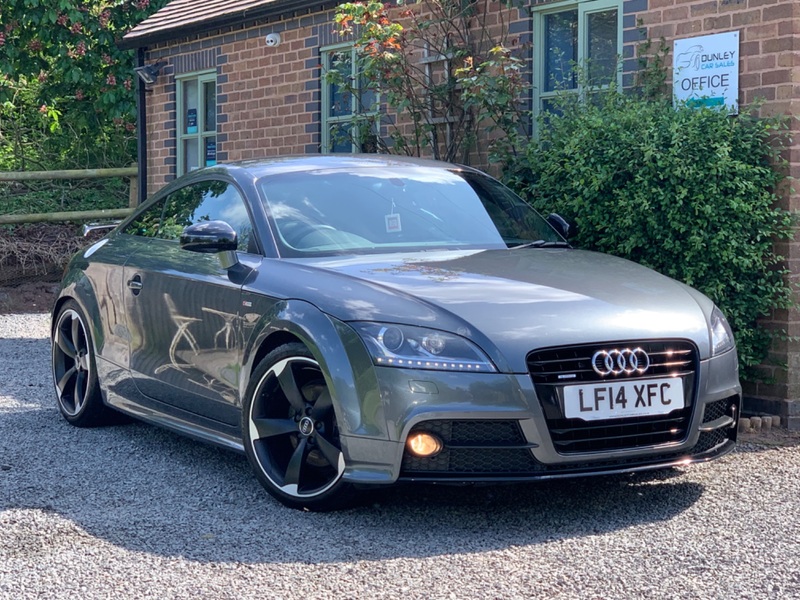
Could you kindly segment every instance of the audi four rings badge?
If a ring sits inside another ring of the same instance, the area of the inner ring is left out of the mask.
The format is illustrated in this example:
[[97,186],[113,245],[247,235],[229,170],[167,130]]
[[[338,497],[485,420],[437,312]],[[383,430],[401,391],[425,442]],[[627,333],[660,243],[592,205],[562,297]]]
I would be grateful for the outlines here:
[[600,376],[628,374],[636,373],[641,374],[645,373],[650,365],[650,359],[646,352],[641,348],[632,349],[626,348],[624,349],[602,350],[596,351],[592,357],[592,368]]

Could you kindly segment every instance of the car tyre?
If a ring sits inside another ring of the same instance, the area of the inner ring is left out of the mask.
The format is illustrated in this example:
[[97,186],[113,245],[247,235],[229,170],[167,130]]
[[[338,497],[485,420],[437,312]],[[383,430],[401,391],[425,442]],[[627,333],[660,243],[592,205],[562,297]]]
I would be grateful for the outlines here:
[[290,343],[273,350],[259,364],[253,372],[246,394],[242,414],[242,429],[246,454],[259,480],[269,493],[289,508],[319,511],[337,510],[352,505],[355,499],[354,487],[342,479],[345,466],[333,400],[319,364],[303,344]]
[[51,363],[59,411],[67,422],[78,427],[90,427],[111,424],[118,421],[118,414],[103,403],[98,380],[94,347],[87,319],[78,304],[71,300],[63,305],[57,313],[53,333]]

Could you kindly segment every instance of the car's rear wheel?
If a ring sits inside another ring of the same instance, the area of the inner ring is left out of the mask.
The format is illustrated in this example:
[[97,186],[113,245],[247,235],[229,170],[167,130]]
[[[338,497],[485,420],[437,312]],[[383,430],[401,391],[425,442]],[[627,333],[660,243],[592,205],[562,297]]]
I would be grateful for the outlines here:
[[260,481],[270,494],[289,507],[322,511],[343,508],[351,503],[354,496],[352,486],[342,480],[345,464],[332,397],[319,364],[303,344],[291,343],[280,347],[268,354],[255,369],[248,388],[243,409],[243,431],[246,453]]
[[97,376],[94,348],[87,320],[77,303],[70,300],[62,306],[56,317],[52,343],[52,370],[56,391],[58,407],[63,417],[71,424],[80,427],[98,426],[115,422],[116,413],[103,403]]

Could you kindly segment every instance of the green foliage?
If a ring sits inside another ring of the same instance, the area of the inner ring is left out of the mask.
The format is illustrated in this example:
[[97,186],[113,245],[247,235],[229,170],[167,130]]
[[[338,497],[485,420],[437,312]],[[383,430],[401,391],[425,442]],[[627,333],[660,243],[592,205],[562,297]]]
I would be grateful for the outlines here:
[[594,94],[588,103],[573,95],[562,98],[558,113],[541,118],[539,142],[530,144],[524,156],[508,159],[506,179],[542,212],[556,211],[577,225],[575,244],[581,247],[606,252],[636,261],[701,290],[720,306],[734,329],[744,376],[753,376],[752,367],[767,359],[772,334],[757,322],[775,309],[790,307],[794,301],[782,257],[775,253],[774,242],[792,237],[791,214],[778,207],[778,194],[783,177],[778,155],[788,140],[786,120],[746,114],[735,117],[710,109],[673,108],[670,102],[649,100],[637,95],[611,90]]
[[[164,5],[167,0],[0,0],[0,171],[95,168],[128,166],[136,159],[135,130],[135,96],[134,51],[121,51],[116,44],[126,31]],[[118,194],[119,181],[106,186],[53,183],[26,187],[6,185],[0,188],[0,213],[45,212],[52,210],[76,210],[125,206],[127,196]]]
[[29,81],[21,80],[6,88],[14,91],[14,96],[0,104],[0,171],[73,169],[127,166],[135,160],[135,133],[133,126],[121,127],[103,119],[103,114],[95,113],[79,119],[68,103],[63,103],[64,111],[54,103],[39,105],[42,85],[36,80]]
[[166,0],[0,0],[0,103],[15,96],[14,86],[24,80],[36,80],[41,83],[38,99],[40,105],[63,104],[58,108],[80,127],[82,120],[91,121],[96,111],[109,120],[117,119],[119,124],[131,123],[135,115],[134,76],[134,51],[118,49],[117,43],[129,29],[166,4]]

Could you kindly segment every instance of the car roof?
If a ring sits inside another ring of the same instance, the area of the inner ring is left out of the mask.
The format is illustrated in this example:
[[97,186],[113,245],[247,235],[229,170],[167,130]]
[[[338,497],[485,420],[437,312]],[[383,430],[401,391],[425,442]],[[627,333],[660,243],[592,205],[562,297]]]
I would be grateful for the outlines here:
[[290,172],[304,172],[320,170],[341,170],[373,168],[399,168],[411,166],[416,166],[451,169],[462,169],[473,170],[469,168],[445,162],[412,157],[372,154],[333,154],[319,155],[279,156],[224,163],[208,169],[211,170],[221,168],[231,173],[246,171],[249,177],[258,178],[265,176]]

